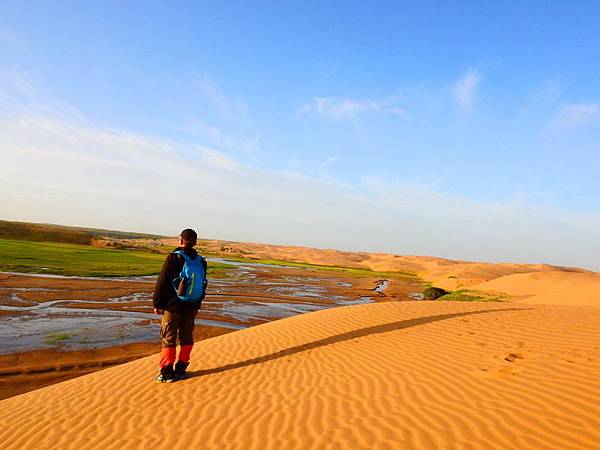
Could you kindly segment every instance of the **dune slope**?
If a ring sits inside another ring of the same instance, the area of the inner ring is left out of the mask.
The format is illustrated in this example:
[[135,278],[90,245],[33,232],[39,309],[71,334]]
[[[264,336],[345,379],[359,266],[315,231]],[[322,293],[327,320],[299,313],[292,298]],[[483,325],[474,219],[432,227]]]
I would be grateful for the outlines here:
[[389,448],[600,448],[600,308],[588,306],[532,305],[485,303],[409,302],[351,306],[301,315],[203,341],[194,349],[191,379],[169,385],[153,383],[157,355],[0,401],[0,440],[5,448]]
[[488,291],[497,291],[505,293],[511,296],[513,300],[522,303],[537,303],[571,305],[600,305],[600,274],[591,272],[574,273],[562,271],[546,271],[514,274],[504,276],[473,286],[473,288]]

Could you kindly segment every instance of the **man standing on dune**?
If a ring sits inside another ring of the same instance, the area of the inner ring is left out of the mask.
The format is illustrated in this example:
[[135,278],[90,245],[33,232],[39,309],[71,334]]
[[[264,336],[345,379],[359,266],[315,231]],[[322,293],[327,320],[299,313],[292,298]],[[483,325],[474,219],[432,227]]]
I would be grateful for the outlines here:
[[[162,349],[160,363],[160,373],[157,378],[157,382],[171,382],[185,378],[194,341],[193,334],[195,319],[204,297],[207,284],[206,274],[207,268],[206,260],[193,248],[197,241],[197,233],[191,229],[184,229],[180,235],[180,246],[170,253],[166,259],[156,283],[153,299],[154,313],[162,316],[161,327],[161,339]],[[179,355],[176,363],[176,348],[178,339],[180,347]]]

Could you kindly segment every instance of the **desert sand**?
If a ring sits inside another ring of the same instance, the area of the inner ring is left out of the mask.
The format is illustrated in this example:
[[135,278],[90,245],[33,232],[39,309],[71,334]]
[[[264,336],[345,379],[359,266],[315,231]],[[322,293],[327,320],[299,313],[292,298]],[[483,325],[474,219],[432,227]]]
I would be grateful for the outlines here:
[[473,286],[473,288],[488,291],[500,291],[511,296],[513,301],[524,303],[556,304],[571,305],[600,305],[600,274],[587,272],[573,273],[563,271],[549,270],[550,271],[522,273],[503,276],[484,283]]
[[348,306],[304,314],[201,341],[195,346],[190,379],[171,384],[153,383],[158,356],[152,356],[0,401],[0,440],[5,448],[360,448],[600,448],[600,308],[596,306],[439,302],[390,302]]

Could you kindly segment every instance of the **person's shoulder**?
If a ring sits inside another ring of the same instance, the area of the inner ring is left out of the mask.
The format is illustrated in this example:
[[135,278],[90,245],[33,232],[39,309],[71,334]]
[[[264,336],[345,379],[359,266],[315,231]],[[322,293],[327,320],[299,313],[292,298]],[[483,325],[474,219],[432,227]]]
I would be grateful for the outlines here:
[[177,261],[183,258],[182,254],[181,254],[183,251],[183,249],[179,247],[178,247],[175,249],[167,255],[167,260],[172,261]]

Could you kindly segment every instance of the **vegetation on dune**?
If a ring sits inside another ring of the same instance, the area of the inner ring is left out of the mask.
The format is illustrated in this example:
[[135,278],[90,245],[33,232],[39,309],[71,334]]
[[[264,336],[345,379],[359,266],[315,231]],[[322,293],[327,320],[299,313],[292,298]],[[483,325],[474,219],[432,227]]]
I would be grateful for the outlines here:
[[505,300],[507,296],[500,293],[494,293],[479,291],[464,289],[449,291],[438,287],[428,286],[423,292],[423,300],[430,300],[453,301],[476,301],[480,302],[501,301]]
[[407,279],[416,280],[417,278],[416,274],[406,271],[398,271],[390,272],[376,271],[366,268],[357,268],[316,264],[297,262],[269,259],[247,258],[224,256],[218,256],[227,261],[244,262],[280,266],[306,268],[320,270],[341,271],[351,275],[364,276],[383,277],[399,279]]
[[423,292],[423,296],[424,300],[435,300],[443,296],[450,294],[449,292],[444,289],[436,287],[427,287]]
[[505,300],[507,296],[500,294],[492,294],[484,292],[478,291],[473,291],[465,289],[456,290],[449,293],[438,298],[436,300],[451,301],[467,301],[490,302],[497,302]]
[[[82,245],[58,243],[23,241],[0,239],[0,271],[99,277],[104,276],[137,276],[158,274],[162,266],[165,256],[146,252],[98,248]],[[231,267],[230,265],[219,263],[209,263],[209,274]]]

